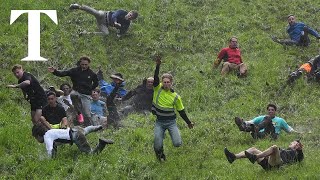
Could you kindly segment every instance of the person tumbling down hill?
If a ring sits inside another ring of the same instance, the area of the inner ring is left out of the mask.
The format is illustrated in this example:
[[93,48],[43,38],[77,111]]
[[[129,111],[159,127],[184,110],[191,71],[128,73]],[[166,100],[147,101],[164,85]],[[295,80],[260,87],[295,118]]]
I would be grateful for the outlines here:
[[138,12],[133,10],[128,12],[124,10],[109,11],[105,11],[97,10],[91,7],[84,5],[75,4],[71,4],[70,6],[70,10],[75,10],[77,9],[82,10],[94,16],[95,16],[97,23],[98,29],[99,27],[100,32],[87,32],[85,31],[80,34],[95,34],[108,35],[109,33],[109,27],[114,27],[119,30],[118,31],[117,36],[120,37],[124,35],[127,31],[130,25],[132,20],[136,19],[138,16]]
[[306,73],[308,79],[314,79],[319,82],[320,82],[320,55],[318,55],[312,58],[307,62],[303,64],[295,71],[290,74],[287,82],[290,84],[294,82],[296,80],[301,77],[302,74]]
[[226,148],[225,147],[224,152],[229,163],[233,163],[236,159],[247,158],[253,163],[257,162],[264,170],[269,170],[273,168],[278,168],[286,164],[290,164],[298,162],[301,162],[304,158],[303,150],[303,146],[300,140],[295,140],[288,145],[290,146],[286,149],[282,149],[280,148],[276,145],[274,145],[263,151],[261,151],[258,149],[254,147],[252,147],[244,151],[242,151],[237,154],[235,154],[231,152]]
[[277,139],[280,134],[281,130],[284,130],[289,133],[293,132],[298,133],[299,133],[290,126],[287,123],[284,119],[276,116],[277,107],[273,104],[268,104],[267,108],[268,114],[269,115],[264,115],[256,117],[253,119],[249,121],[242,121],[244,120],[238,117],[235,117],[235,122],[238,127],[240,131],[249,132],[251,133],[252,137],[256,139],[259,138],[264,138],[269,136],[273,139]]
[[135,89],[129,91],[124,97],[119,100],[124,101],[126,101],[132,98],[132,99],[131,103],[120,110],[120,113],[125,116],[126,116],[131,112],[137,112],[144,113],[149,112],[151,111],[153,95],[153,86],[154,78],[152,77],[148,77],[150,78],[144,79],[142,84],[137,86]]
[[288,22],[287,33],[289,34],[290,38],[291,39],[279,39],[274,36],[271,37],[274,42],[284,45],[290,45],[305,46],[309,46],[311,41],[308,35],[309,34],[313,35],[314,36],[318,39],[320,39],[320,35],[318,32],[311,28],[307,26],[302,22],[296,22],[296,19],[294,15],[290,14],[288,17]]
[[67,142],[72,143],[70,144],[75,143],[81,152],[89,153],[90,154],[99,153],[104,149],[107,144],[111,144],[115,143],[111,140],[99,139],[99,143],[96,147],[95,149],[91,149],[91,148],[85,136],[88,134],[102,129],[102,126],[87,126],[86,128],[82,128],[77,126],[73,128],[61,129],[50,129],[50,125],[44,121],[39,121],[39,123],[35,124],[32,129],[32,135],[36,138],[38,142],[43,143],[45,143],[47,151],[49,157],[54,157],[56,154],[56,149],[54,145],[55,142],[62,142],[66,143]]

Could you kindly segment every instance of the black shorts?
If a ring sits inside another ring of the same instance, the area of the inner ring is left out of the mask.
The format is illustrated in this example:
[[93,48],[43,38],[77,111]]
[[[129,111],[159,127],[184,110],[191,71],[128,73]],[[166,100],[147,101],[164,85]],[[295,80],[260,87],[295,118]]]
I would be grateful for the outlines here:
[[261,167],[265,170],[269,170],[273,167],[268,163],[268,158],[264,158],[260,163],[259,161],[259,165],[261,165]]
[[31,111],[36,111],[38,109],[42,109],[46,104],[47,106],[47,100],[45,99],[30,99],[31,109]]
[[268,162],[268,157],[266,157],[258,164],[262,166],[261,167],[265,170],[271,170],[273,168],[279,168],[280,166],[281,165],[271,166]]

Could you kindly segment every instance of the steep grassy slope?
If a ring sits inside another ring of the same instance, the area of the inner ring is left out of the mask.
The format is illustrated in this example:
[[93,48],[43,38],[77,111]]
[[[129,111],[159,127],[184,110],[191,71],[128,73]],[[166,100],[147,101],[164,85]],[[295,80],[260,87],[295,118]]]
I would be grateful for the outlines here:
[[[291,13],[296,14],[298,19],[320,30],[320,0],[309,0],[297,1],[285,0],[276,2],[271,0],[235,0],[231,1],[207,0],[164,0],[160,1],[150,0],[93,1],[83,0],[79,2],[101,9],[112,10],[120,8],[138,10],[140,14],[138,20],[133,23],[126,37],[118,39],[113,31],[108,37],[96,36],[79,36],[78,32],[85,30],[92,31],[96,28],[94,18],[80,11],[69,11],[68,6],[75,1],[1,0],[0,54],[1,81],[0,92],[0,170],[2,179],[64,179],[205,179],[319,179],[319,112],[319,84],[301,79],[295,85],[282,88],[289,73],[299,65],[319,53],[319,43],[313,38],[310,48],[290,47],[283,47],[271,41],[270,35],[274,34],[280,37],[285,37],[286,16]],[[92,58],[92,69],[97,70],[100,65],[107,73],[122,72],[127,80],[128,89],[135,87],[145,77],[152,76],[155,65],[151,57],[154,52],[162,52],[164,61],[160,71],[174,73],[176,91],[181,95],[190,119],[195,122],[195,129],[189,130],[179,116],[178,121],[184,143],[181,148],[173,148],[168,133],[165,142],[165,149],[168,159],[166,163],[160,163],[155,159],[153,149],[153,126],[155,119],[151,114],[146,116],[134,114],[123,120],[126,127],[116,131],[112,129],[88,136],[93,146],[98,137],[112,138],[117,142],[97,156],[90,156],[79,153],[76,146],[59,147],[58,157],[52,161],[47,159],[44,145],[37,143],[31,135],[31,125],[29,104],[22,99],[22,93],[18,90],[5,88],[5,85],[17,82],[10,70],[15,63],[20,63],[29,71],[38,77],[44,86],[53,85],[57,86],[69,79],[55,77],[47,72],[46,67],[53,65],[60,69],[71,68],[80,56],[87,55]],[[230,165],[224,157],[223,149],[226,145],[231,151],[238,151],[254,146],[263,149],[275,143],[285,148],[297,135],[283,133],[278,141],[274,142],[267,140],[253,140],[249,134],[240,133],[232,121],[236,115],[248,119],[260,114],[264,114],[266,105],[272,102],[279,106],[279,116],[285,118],[290,125],[303,132],[303,141],[305,145],[305,161],[300,165],[293,165],[269,172],[265,172],[257,165],[253,165],[247,160],[239,160]],[[14,24],[9,25],[10,11],[16,9],[57,9],[59,25],[55,25],[49,18],[43,15],[41,19],[41,55],[50,59],[46,62],[20,62],[27,54],[27,15],[22,15]],[[249,66],[249,77],[240,80],[233,74],[221,78],[218,69],[212,70],[211,65],[221,47],[227,46],[227,39],[234,35],[238,37],[244,60]]]

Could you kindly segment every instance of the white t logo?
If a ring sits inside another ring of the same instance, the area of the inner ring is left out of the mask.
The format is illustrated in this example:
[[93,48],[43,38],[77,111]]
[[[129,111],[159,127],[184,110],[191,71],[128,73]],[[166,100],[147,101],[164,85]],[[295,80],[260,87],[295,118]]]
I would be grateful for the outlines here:
[[28,13],[28,56],[22,59],[22,61],[46,61],[48,60],[40,56],[40,13],[44,13],[48,15],[51,20],[56,24],[58,24],[56,10],[11,10],[10,25],[18,18],[21,14]]

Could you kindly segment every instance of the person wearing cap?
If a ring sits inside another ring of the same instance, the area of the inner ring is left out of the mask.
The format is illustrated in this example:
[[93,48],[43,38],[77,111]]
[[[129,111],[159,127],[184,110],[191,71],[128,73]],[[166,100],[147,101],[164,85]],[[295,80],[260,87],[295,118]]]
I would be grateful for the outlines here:
[[305,46],[309,46],[311,41],[308,35],[310,34],[317,38],[319,41],[320,37],[320,34],[315,30],[309,27],[302,22],[296,22],[296,19],[294,15],[290,14],[287,18],[288,19],[288,23],[287,32],[289,35],[290,39],[279,39],[274,36],[271,36],[272,40],[277,43],[284,45],[290,45]]
[[159,71],[160,71],[161,57],[156,55],[156,67],[154,75],[153,89],[154,91],[153,95],[152,108],[152,113],[156,116],[156,120],[154,132],[154,149],[156,156],[159,161],[165,161],[166,159],[163,148],[163,143],[165,131],[168,130],[170,134],[172,142],[175,147],[178,147],[182,145],[182,142],[180,133],[176,123],[176,115],[175,110],[177,110],[182,118],[187,123],[189,128],[191,129],[195,126],[189,119],[186,114],[181,98],[172,88],[173,79],[172,75],[167,73],[163,74],[161,78],[162,82],[160,84]]
[[289,164],[300,162],[304,159],[303,148],[303,146],[300,140],[293,140],[289,145],[287,149],[280,148],[276,145],[273,145],[266,149],[267,150],[261,151],[254,147],[252,147],[244,151],[238,152],[240,153],[235,154],[231,152],[226,148],[224,150],[225,155],[229,163],[233,163],[236,159],[239,159],[246,158],[250,160],[250,162],[254,164],[256,162],[265,170],[270,170],[274,168],[279,168],[284,165]]
[[72,89],[74,90],[70,94],[72,102],[77,112],[81,112],[84,118],[84,125],[87,126],[91,124],[92,124],[90,108],[91,104],[91,91],[97,87],[98,85],[98,80],[97,76],[90,68],[90,63],[91,61],[89,57],[84,56],[80,58],[80,62],[79,66],[66,70],[62,71],[55,69],[57,68],[52,67],[48,67],[48,71],[55,75],[59,77],[69,76],[71,79],[73,85]]
[[43,121],[47,121],[50,125],[52,129],[54,129],[67,128],[68,124],[68,122],[66,112],[64,108],[59,104],[57,102],[57,98],[55,92],[50,91],[50,92],[47,93],[47,98],[48,104],[42,108],[42,116],[39,118]]
[[269,137],[274,140],[278,138],[282,130],[286,131],[288,133],[299,133],[290,126],[287,123],[284,119],[277,116],[276,115],[277,108],[276,105],[272,104],[268,104],[267,107],[268,115],[264,115],[256,117],[251,120],[247,121],[242,121],[244,120],[238,117],[235,117],[235,123],[238,127],[240,131],[246,132],[250,132],[252,137],[255,139]]
[[99,82],[99,84],[102,95],[109,96],[117,84],[120,85],[116,94],[116,98],[121,98],[127,94],[127,90],[125,88],[124,90],[125,82],[125,81],[121,73],[116,73],[111,75],[110,77],[112,80],[112,82],[110,83],[106,82],[103,77],[103,72],[99,69],[98,73],[97,71],[97,75]]
[[125,106],[124,108],[119,111],[122,115],[126,116],[131,112],[135,111],[138,112],[142,112],[151,111],[153,95],[153,86],[154,78],[152,77],[148,77],[150,78],[144,79],[142,84],[137,86],[135,89],[131,90],[122,98],[121,97],[121,101],[126,101],[132,98],[133,96],[133,98],[129,105]]
[[44,90],[41,86],[39,82],[31,73],[27,72],[24,71],[21,65],[17,64],[12,67],[12,72],[14,75],[18,80],[18,84],[7,85],[8,88],[20,88],[22,91],[25,99],[30,102],[31,108],[31,119],[33,124],[36,124],[39,119],[40,119],[42,112],[42,108],[47,104],[47,100],[46,95]]
[[97,21],[97,25],[100,31],[101,32],[89,32],[85,31],[80,34],[97,34],[108,35],[109,33],[109,27],[114,27],[119,30],[118,31],[117,36],[120,37],[126,33],[130,25],[132,20],[136,19],[138,16],[138,12],[134,10],[128,12],[124,10],[109,11],[105,11],[97,10],[91,7],[84,5],[75,4],[71,4],[70,6],[70,10],[75,10],[77,9],[82,10],[94,16],[96,16],[95,17]]
[[[124,79],[123,79],[121,74],[119,73],[117,74],[115,74],[111,75],[111,78],[113,78],[113,85],[112,87],[106,86],[100,86],[101,90],[106,90],[107,89],[111,91],[107,96],[106,99],[106,105],[108,113],[107,119],[108,123],[108,124],[112,124],[115,129],[117,129],[122,126],[120,117],[118,113],[117,107],[114,102],[115,97],[119,97],[119,91],[120,87],[123,87],[123,83]],[[98,78],[100,81],[103,80],[103,73],[100,69],[97,74]],[[107,83],[106,84],[105,80],[103,84],[106,85]],[[107,94],[106,91],[105,92],[105,94]]]
[[294,82],[297,79],[304,73],[306,73],[309,80],[310,79],[315,78],[315,80],[319,82],[320,80],[320,55],[318,55],[312,58],[306,63],[302,64],[298,69],[290,74],[287,82],[289,83],[289,84]]
[[219,53],[217,58],[214,62],[213,64],[213,68],[217,68],[222,61],[223,60],[224,61],[223,64],[221,71],[221,75],[225,75],[231,71],[232,70],[236,70],[237,72],[238,77],[245,77],[247,74],[247,68],[246,64],[244,64],[242,59],[240,50],[238,47],[238,41],[237,37],[233,36],[235,37],[231,37],[229,41],[229,47],[223,48]]

